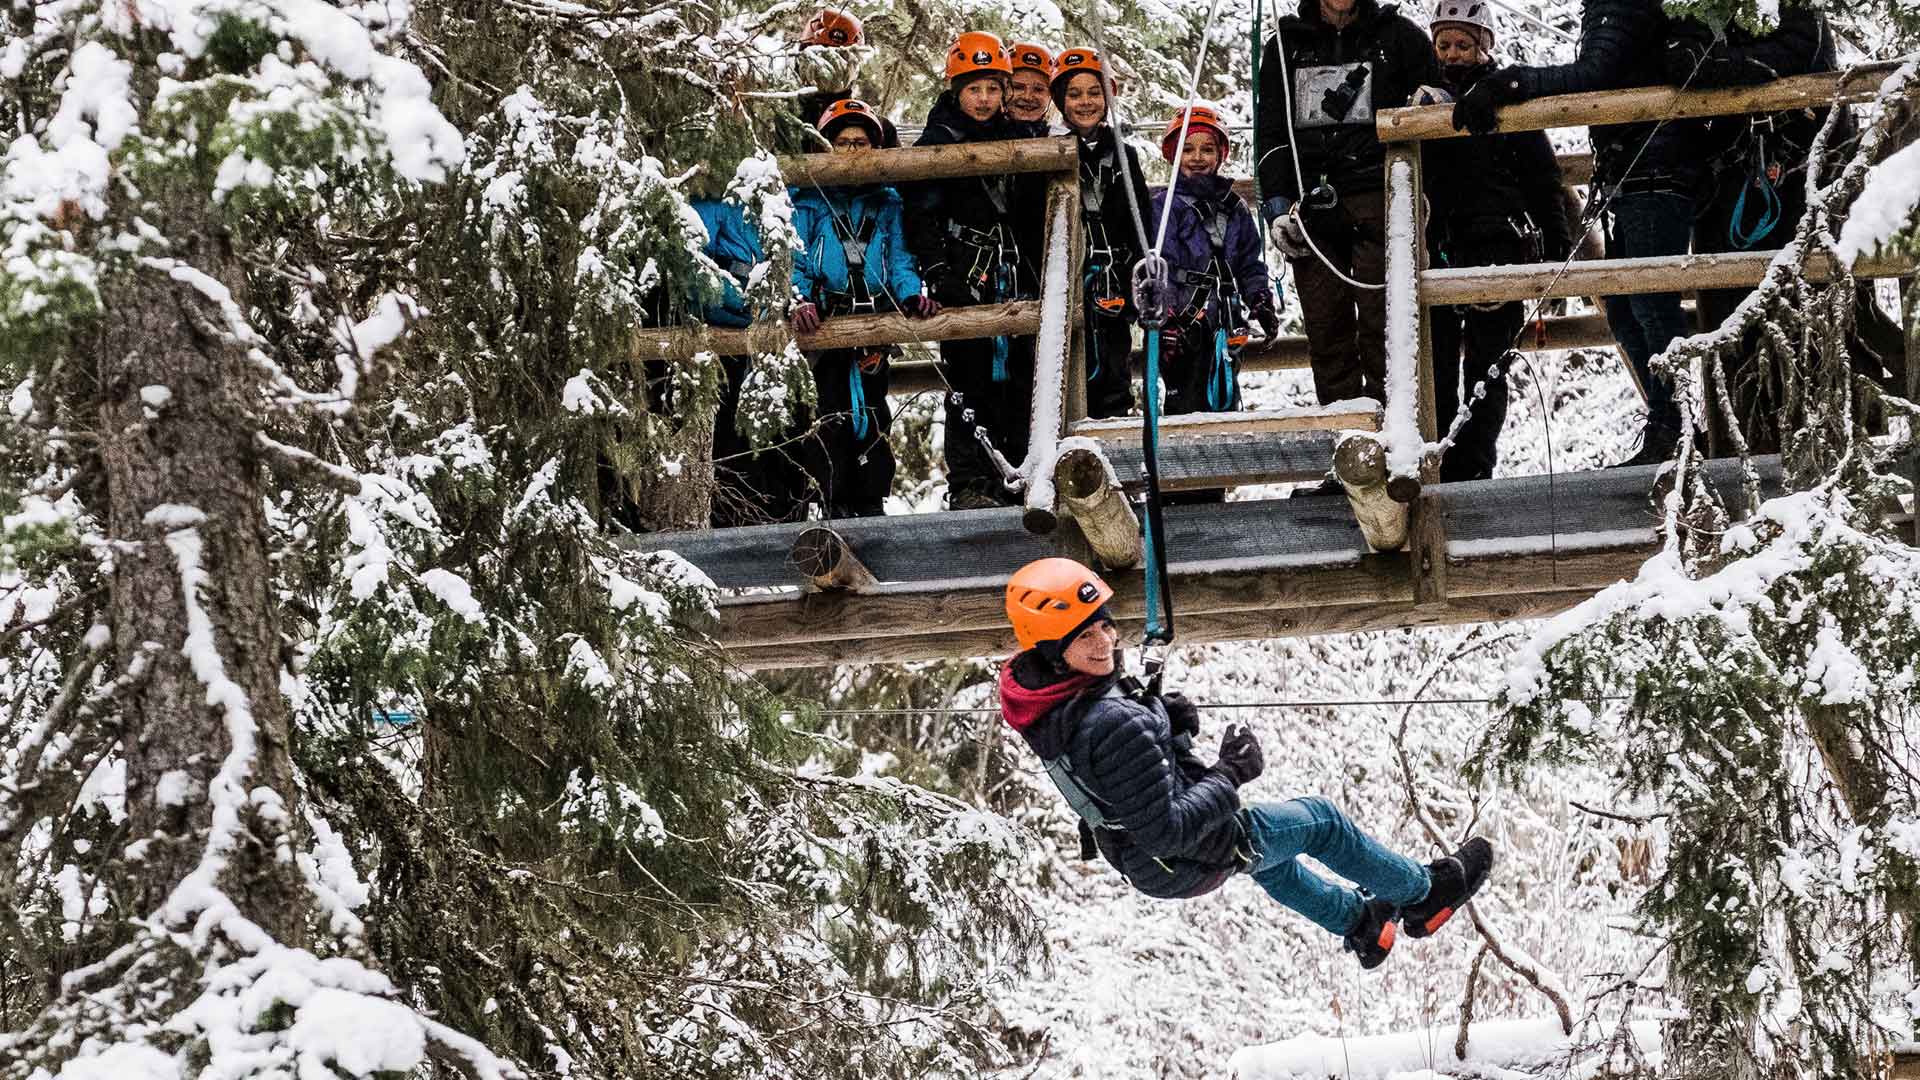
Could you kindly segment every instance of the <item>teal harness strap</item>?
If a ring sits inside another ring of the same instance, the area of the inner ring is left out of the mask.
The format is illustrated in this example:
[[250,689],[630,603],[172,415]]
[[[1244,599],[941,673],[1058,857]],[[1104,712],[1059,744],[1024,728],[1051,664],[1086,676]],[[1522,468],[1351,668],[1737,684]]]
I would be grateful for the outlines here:
[[[1739,250],[1750,250],[1770,235],[1782,218],[1782,203],[1774,186],[1763,170],[1742,187],[1729,220],[1728,237],[1729,243]],[[1762,193],[1764,202],[1760,216],[1751,230],[1743,228],[1741,222],[1745,216],[1748,194],[1757,187]]]
[[849,391],[853,433],[856,441],[865,439],[870,429],[867,405],[864,390],[864,382],[859,361],[850,357],[849,367]]
[[1144,387],[1143,456],[1147,482],[1147,498],[1144,533],[1146,625],[1143,640],[1146,645],[1168,645],[1174,638],[1174,624],[1170,589],[1164,555],[1165,536],[1160,503],[1157,451],[1157,435],[1159,416],[1160,356],[1161,332],[1157,326],[1150,329],[1147,335]]
[[1214,334],[1213,355],[1207,386],[1207,399],[1209,411],[1216,412],[1229,411],[1233,404],[1235,382],[1226,328],[1222,325],[1217,327]]

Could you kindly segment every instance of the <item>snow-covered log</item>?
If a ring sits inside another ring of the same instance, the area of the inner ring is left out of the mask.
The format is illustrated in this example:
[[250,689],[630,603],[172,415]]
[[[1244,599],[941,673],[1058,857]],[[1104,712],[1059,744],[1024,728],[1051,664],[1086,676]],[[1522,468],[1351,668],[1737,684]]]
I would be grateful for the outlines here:
[[1393,499],[1387,489],[1386,449],[1377,437],[1356,431],[1347,435],[1336,445],[1332,470],[1344,489],[1367,543],[1376,551],[1397,550],[1406,544],[1409,513],[1407,504]]
[[1057,520],[1055,514],[1054,458],[1062,431],[1071,345],[1070,319],[1080,306],[1082,230],[1078,227],[1079,198],[1078,170],[1052,180],[1048,187],[1046,245],[1041,278],[1041,322],[1034,346],[1034,379],[1027,455],[1019,470],[1026,479],[1024,526],[1040,536],[1052,532]]
[[807,580],[814,591],[858,591],[875,583],[877,579],[855,554],[850,546],[840,534],[825,526],[815,526],[805,530],[794,542],[789,557],[794,566]]
[[1108,568],[1124,568],[1138,565],[1142,557],[1143,547],[1139,522],[1123,493],[1113,470],[1092,440],[1076,439],[1076,445],[1064,447],[1057,459],[1054,474],[1061,506],[1080,528],[1097,558]]
[[[1266,1045],[1242,1048],[1231,1057],[1229,1068],[1236,1080],[1385,1080],[1393,1078],[1500,1075],[1556,1069],[1551,1075],[1592,1076],[1601,1071],[1605,1060],[1587,1047],[1613,1045],[1613,1037],[1603,1034],[1581,1040],[1565,1035],[1556,1017],[1494,1021],[1471,1025],[1465,1059],[1454,1056],[1455,1027],[1448,1025],[1387,1035],[1340,1038],[1309,1034]],[[1657,1058],[1661,1046],[1656,1020],[1634,1021],[1631,1036],[1647,1059]]]

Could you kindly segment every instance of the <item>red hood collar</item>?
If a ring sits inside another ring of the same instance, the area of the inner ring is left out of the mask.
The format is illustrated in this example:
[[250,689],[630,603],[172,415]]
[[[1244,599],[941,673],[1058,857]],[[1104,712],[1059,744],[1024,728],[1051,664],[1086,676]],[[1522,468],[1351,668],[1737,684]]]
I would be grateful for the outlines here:
[[1002,714],[1008,725],[1023,734],[1059,705],[1102,680],[1099,676],[1075,674],[1037,688],[1022,686],[1013,675],[1014,660],[1010,659],[1000,669],[999,686]]

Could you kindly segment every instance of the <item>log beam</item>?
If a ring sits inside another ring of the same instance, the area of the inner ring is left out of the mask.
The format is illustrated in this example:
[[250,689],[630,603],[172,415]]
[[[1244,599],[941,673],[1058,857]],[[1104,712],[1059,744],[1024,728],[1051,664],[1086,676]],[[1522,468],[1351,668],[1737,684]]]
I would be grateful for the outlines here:
[[1054,474],[1060,505],[1077,525],[1095,555],[1104,566],[1111,568],[1130,568],[1138,565],[1143,557],[1143,542],[1139,523],[1108,463],[1098,450],[1088,446],[1073,446],[1064,450],[1057,459]]
[[[1184,434],[1225,435],[1250,433],[1339,431],[1346,430],[1379,431],[1380,419],[1378,410],[1355,401],[1325,407],[1282,410],[1256,410],[1220,413],[1199,413],[1162,417],[1159,425],[1162,441]],[[1109,419],[1081,421],[1073,426],[1073,435],[1098,438],[1107,443],[1137,444],[1143,439],[1139,417],[1118,417]]]
[[858,592],[877,584],[877,579],[857,557],[845,539],[832,529],[824,526],[817,526],[805,530],[796,538],[789,555],[790,561],[807,581],[810,589],[823,592]]
[[785,321],[759,322],[741,330],[701,326],[644,328],[634,332],[629,356],[636,361],[689,359],[702,353],[725,356],[784,351],[789,342],[808,352],[856,347],[1037,333],[1041,323],[1040,301],[1013,301],[1008,303],[952,307],[929,319],[913,319],[898,313],[835,316],[826,320],[814,334],[796,334]]
[[[994,578],[950,585],[876,586],[862,593],[811,593],[728,597],[719,601],[717,641],[728,649],[857,641],[874,645],[888,637],[924,636],[932,625],[947,633],[996,630],[1005,626],[1004,581]],[[1405,555],[1344,556],[1323,565],[1304,566],[1296,560],[1193,571],[1173,567],[1172,582],[1184,620],[1188,615],[1288,610],[1324,607],[1412,604],[1416,593]],[[1447,560],[1448,600],[1530,592],[1591,591],[1633,576],[1657,546],[1651,536],[1645,542],[1594,550]],[[1118,618],[1144,618],[1144,585],[1138,574],[1126,573],[1108,579],[1116,592],[1109,604]]]
[[1350,433],[1336,445],[1333,461],[1334,474],[1344,488],[1360,528],[1370,547],[1377,551],[1399,550],[1407,541],[1409,513],[1407,505],[1392,498],[1387,491],[1386,447],[1376,438],[1366,433]]
[[778,166],[789,186],[819,186],[889,184],[906,181],[1014,174],[1078,172],[1079,164],[1077,143],[1070,135],[1045,138],[964,143],[936,146],[790,155],[778,158]]
[[[1709,289],[1750,287],[1760,283],[1778,250],[1576,262],[1564,267],[1559,262],[1424,271],[1420,276],[1420,298],[1423,305],[1460,304],[1595,295],[1627,295]],[[1852,270],[1860,278],[1901,277],[1915,272],[1915,257],[1894,252],[1860,256]],[[1816,254],[1804,265],[1804,279],[1818,284],[1834,277],[1830,259]]]
[[[1418,609],[1409,601],[1389,604],[1367,604],[1217,613],[1196,613],[1188,611],[1183,595],[1180,616],[1180,640],[1183,645],[1363,632],[1409,627],[1516,621],[1549,617],[1573,607],[1597,590],[1589,589],[1545,593],[1452,597],[1441,607]],[[961,657],[997,657],[1011,654],[1019,646],[1004,622],[1001,627],[867,639],[847,639],[825,642],[787,643],[726,649],[728,660],[747,670],[819,667],[846,664],[900,663]],[[1142,616],[1123,616],[1117,620],[1122,639],[1137,639],[1145,627]]]
[[[1898,60],[1861,65],[1846,71],[1789,77],[1757,86],[1707,90],[1683,90],[1669,86],[1611,90],[1545,97],[1504,107],[1498,111],[1498,132],[1512,132],[1784,111],[1873,101],[1882,82],[1900,66]],[[1375,122],[1380,141],[1390,143],[1460,137],[1468,133],[1452,128],[1452,104],[1381,110]]]

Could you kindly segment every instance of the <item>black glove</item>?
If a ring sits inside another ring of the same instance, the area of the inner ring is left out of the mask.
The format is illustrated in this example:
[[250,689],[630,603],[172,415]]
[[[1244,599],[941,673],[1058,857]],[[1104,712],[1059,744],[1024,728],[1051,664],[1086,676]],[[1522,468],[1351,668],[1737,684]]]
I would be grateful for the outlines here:
[[1266,340],[1270,343],[1278,338],[1279,321],[1272,302],[1269,300],[1251,309],[1250,313],[1254,321],[1259,325]]
[[1264,768],[1264,757],[1257,740],[1250,730],[1243,727],[1230,726],[1225,734],[1215,768],[1233,782],[1236,788],[1243,786],[1259,776]]
[[1197,707],[1178,690],[1162,695],[1161,700],[1169,718],[1171,731],[1176,736],[1183,734],[1190,736],[1197,736],[1199,729],[1199,717]]
[[1519,99],[1517,79],[1496,70],[1488,74],[1467,91],[1455,104],[1451,119],[1454,130],[1465,130],[1477,136],[1493,133],[1497,125],[1496,111],[1502,106]]

